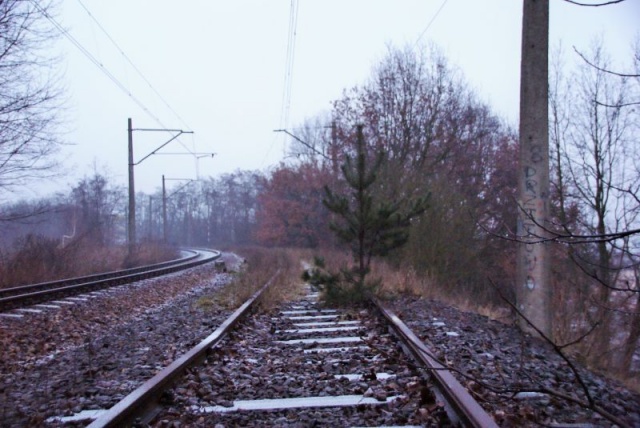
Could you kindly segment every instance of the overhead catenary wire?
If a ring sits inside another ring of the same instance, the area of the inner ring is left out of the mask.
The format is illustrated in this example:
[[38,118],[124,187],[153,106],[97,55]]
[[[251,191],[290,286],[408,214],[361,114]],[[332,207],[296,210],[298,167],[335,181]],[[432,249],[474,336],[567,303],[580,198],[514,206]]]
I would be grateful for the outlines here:
[[283,88],[283,93],[280,126],[285,129],[288,126],[293,86],[293,72],[295,56],[295,48],[297,32],[298,11],[299,9],[298,0],[291,0],[289,22],[286,57],[285,62],[285,72]]
[[[292,94],[293,82],[293,72],[295,56],[295,46],[297,31],[298,11],[299,9],[298,0],[291,0],[289,14],[289,20],[287,38],[287,46],[285,60],[285,66],[281,107],[280,121],[279,128],[284,129],[288,127]],[[262,164],[263,165],[278,140],[275,135],[263,159]],[[283,146],[283,153],[286,149],[286,146]]]
[[130,58],[113,38],[84,4],[81,0],[77,0],[80,5],[113,45],[119,52],[122,57],[129,63],[134,70],[144,81],[149,87],[158,97],[162,102],[174,115],[187,129],[192,129],[186,122],[156,89],[137,66],[133,62]]
[[135,97],[121,81],[117,78],[97,59],[76,39],[44,9],[39,5],[36,0],[31,0],[34,5],[43,15],[46,19],[50,21],[59,32],[64,36],[88,59],[104,74],[123,92],[128,96],[147,114],[158,123],[160,123],[160,121],[142,101]]
[[[46,19],[66,38],[92,63],[106,76],[126,95],[144,112],[156,123],[163,128],[168,127],[137,97],[100,61],[72,35],[52,16],[43,8],[38,4],[37,0],[31,0],[31,2]],[[193,154],[193,151],[186,146],[182,142],[178,141],[189,153]]]
[[444,0],[443,2],[432,18],[416,40],[415,45],[417,45],[422,38],[426,33],[438,16],[443,9],[446,4],[448,0]]
[[[81,0],[77,0],[81,7],[85,10],[88,15],[116,48],[124,59],[127,61],[136,72],[147,84],[150,88],[162,102],[187,129],[192,129],[181,116],[177,113],[160,93],[156,89],[146,77],[127,55],[124,51],[108,32],[106,30]],[[187,147],[179,138],[175,140],[188,152],[193,155],[196,150],[194,146],[193,150]],[[165,129],[166,127],[159,119],[156,122]]]

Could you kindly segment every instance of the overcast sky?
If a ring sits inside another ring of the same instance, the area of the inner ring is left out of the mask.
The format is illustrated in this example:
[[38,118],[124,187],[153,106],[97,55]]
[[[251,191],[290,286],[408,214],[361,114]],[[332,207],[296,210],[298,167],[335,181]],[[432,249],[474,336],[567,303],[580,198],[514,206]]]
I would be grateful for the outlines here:
[[[280,161],[287,139],[272,131],[280,127],[285,77],[291,0],[187,0],[180,2],[165,0],[63,0],[57,20],[127,91],[123,91],[64,36],[57,43],[63,58],[61,65],[68,94],[67,132],[66,166],[70,172],[60,183],[62,191],[84,174],[91,174],[94,162],[124,186],[127,181],[127,118],[132,117],[134,128],[174,128],[195,131],[166,146],[165,152],[184,153],[188,150],[217,153],[215,157],[198,160],[200,177],[214,176],[240,169],[266,169]],[[339,97],[344,89],[366,82],[374,65],[384,56],[388,44],[400,47],[409,44],[434,42],[497,113],[516,125],[518,111],[520,44],[522,0],[299,0],[293,62],[289,128],[297,126],[304,120],[329,110],[330,102]],[[561,40],[569,55],[573,46],[586,51],[594,37],[603,37],[607,50],[621,63],[629,59],[633,40],[639,36],[640,0],[629,0],[619,5],[597,8],[572,6],[562,0],[551,0],[551,46]],[[161,174],[173,178],[196,178],[196,162],[191,155],[151,156],[135,168],[137,190],[151,192],[161,185]],[[136,131],[133,136],[136,162],[170,138],[170,134]],[[143,79],[129,61],[143,74]]]

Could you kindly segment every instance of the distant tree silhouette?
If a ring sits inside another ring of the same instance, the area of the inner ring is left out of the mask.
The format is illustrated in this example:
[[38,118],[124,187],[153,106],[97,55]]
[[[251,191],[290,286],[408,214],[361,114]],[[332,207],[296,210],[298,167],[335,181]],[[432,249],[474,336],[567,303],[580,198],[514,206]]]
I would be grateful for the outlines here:
[[271,246],[316,248],[327,244],[327,213],[322,204],[323,192],[324,185],[330,181],[329,170],[311,162],[307,162],[294,166],[289,166],[282,164],[264,182],[262,191],[258,197],[259,207],[257,215],[258,221],[256,237],[261,244]]

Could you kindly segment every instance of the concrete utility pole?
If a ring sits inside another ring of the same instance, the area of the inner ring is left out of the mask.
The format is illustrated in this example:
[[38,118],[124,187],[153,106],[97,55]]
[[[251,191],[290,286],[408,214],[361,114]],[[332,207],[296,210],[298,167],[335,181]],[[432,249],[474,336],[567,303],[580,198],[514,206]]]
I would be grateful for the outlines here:
[[[524,316],[546,335],[550,337],[552,332],[550,303],[549,260],[546,244],[539,241],[547,235],[545,229],[547,222],[549,187],[548,103],[548,45],[549,23],[549,0],[523,0],[523,11],[520,108],[518,191],[519,216],[518,221],[518,236],[521,241],[518,250],[516,294],[517,307]],[[534,330],[521,318],[520,325],[523,330],[534,333]]]
[[[134,176],[134,167],[141,163],[149,157],[158,153],[164,147],[183,134],[192,134],[194,131],[184,131],[180,129],[144,129],[146,128],[133,129],[131,118],[128,118],[128,165],[129,185],[128,194],[129,198],[128,211],[128,255],[131,259],[135,253],[136,239],[136,222]],[[133,131],[169,132],[175,134],[168,140],[154,150],[143,157],[138,162],[134,162],[133,149]],[[201,155],[201,153],[188,152],[190,153],[172,153],[175,154],[185,154],[193,156]]]
[[168,242],[168,225],[167,220],[166,197],[165,176],[163,173],[162,178],[162,204],[163,226],[163,241],[166,245]]
[[135,199],[134,174],[133,138],[132,118],[128,118],[128,253],[130,257],[135,253],[136,235]]

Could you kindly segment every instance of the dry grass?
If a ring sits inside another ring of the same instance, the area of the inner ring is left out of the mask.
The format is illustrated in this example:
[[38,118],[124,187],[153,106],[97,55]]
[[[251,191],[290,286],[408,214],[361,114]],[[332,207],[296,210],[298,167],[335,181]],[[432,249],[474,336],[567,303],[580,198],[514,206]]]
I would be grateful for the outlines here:
[[[423,275],[418,274],[412,267],[395,267],[383,260],[379,259],[373,261],[368,280],[378,281],[379,285],[374,291],[376,296],[383,300],[390,300],[399,295],[408,295],[426,299],[431,299],[443,302],[462,311],[478,313],[493,319],[508,323],[513,323],[513,316],[507,307],[487,304],[479,305],[477,301],[473,301],[466,297],[455,292],[450,288],[438,283],[435,278],[427,274]],[[336,272],[349,267],[352,261],[349,253],[333,251],[335,252],[323,252],[320,256],[324,261],[326,272]],[[306,259],[309,264],[313,264],[313,254]]]
[[233,249],[234,253],[239,255],[246,260],[237,271],[233,271],[234,278],[232,282],[213,295],[207,296],[200,299],[199,304],[205,307],[216,304],[229,309],[235,309],[250,297],[267,282],[273,278],[272,284],[262,295],[258,304],[261,310],[269,311],[278,306],[283,302],[291,300],[303,294],[302,282],[300,278],[303,268],[301,262],[305,256],[304,251],[284,249],[274,249],[254,247],[244,247]]
[[[36,236],[29,236],[24,239],[12,254],[6,255],[0,259],[0,288],[4,288],[100,273],[122,269],[129,266],[131,260],[127,260],[127,248],[123,246],[100,246],[78,240],[63,248],[59,248],[58,241]],[[143,244],[139,246],[134,265],[137,266],[165,261],[178,257],[177,249],[157,244]]]
[[462,311],[476,313],[501,322],[510,323],[514,322],[512,312],[506,307],[484,304],[479,304],[462,295],[453,293],[439,285],[435,279],[428,275],[419,276],[412,267],[399,269],[391,267],[383,261],[379,261],[374,264],[371,275],[381,279],[381,285],[377,291],[377,297],[384,299],[390,299],[399,294],[414,296],[426,299],[431,299],[443,302]]

